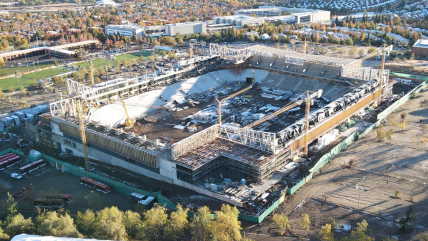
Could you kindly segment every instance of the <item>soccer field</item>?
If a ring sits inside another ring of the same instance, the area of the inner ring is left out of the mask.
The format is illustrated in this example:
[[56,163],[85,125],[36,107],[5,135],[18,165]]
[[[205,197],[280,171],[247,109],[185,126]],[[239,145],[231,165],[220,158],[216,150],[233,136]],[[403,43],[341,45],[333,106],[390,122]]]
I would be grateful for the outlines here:
[[[134,59],[138,59],[141,55],[145,58],[147,59],[151,54],[152,56],[152,52],[146,51],[138,51],[140,52],[129,53],[118,55],[116,57],[117,60],[122,61],[123,59],[127,59],[129,60]],[[104,66],[113,65],[113,60],[107,61],[106,61],[103,59],[96,59],[92,61],[92,62],[95,67]],[[88,61],[83,62],[74,64],[73,65],[73,66],[82,67],[86,67],[86,69],[89,65]]]
[[50,62],[38,63],[35,66],[30,64],[27,68],[26,62],[25,64],[24,62],[21,66],[17,67],[5,68],[0,68],[0,76],[15,74],[17,70],[20,73],[27,72],[35,70],[49,67],[54,65],[53,61],[48,61]]
[[32,83],[34,78],[37,82],[40,79],[51,77],[55,75],[65,73],[71,71],[69,69],[65,69],[62,67],[58,67],[56,68],[49,69],[22,75],[22,76],[18,78],[16,77],[12,77],[4,79],[0,79],[0,89],[4,90],[8,90],[10,86],[14,86],[15,89],[20,89],[18,88],[22,85],[25,87],[30,87]]

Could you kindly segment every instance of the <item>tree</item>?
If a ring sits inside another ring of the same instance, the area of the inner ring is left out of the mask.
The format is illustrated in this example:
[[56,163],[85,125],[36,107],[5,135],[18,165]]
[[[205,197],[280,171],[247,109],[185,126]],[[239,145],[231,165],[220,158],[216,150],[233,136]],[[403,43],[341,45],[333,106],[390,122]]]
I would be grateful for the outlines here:
[[1,89],[0,90],[0,100],[5,100],[7,96],[6,97],[6,93],[5,95]]
[[129,66],[129,61],[127,59],[123,59],[122,64],[122,66],[125,68],[123,69],[127,69]]
[[10,193],[7,193],[7,198],[3,200],[0,201],[0,220],[4,220],[12,218],[17,212],[17,203],[14,199]]
[[98,77],[96,77],[94,81],[96,82],[94,83],[100,83],[101,81],[102,80]]
[[399,125],[400,129],[405,130],[407,127],[407,121],[403,120]]
[[56,67],[58,67],[58,62],[59,61],[55,60],[53,62]]
[[114,62],[114,66],[116,71],[119,71],[120,69],[120,60],[116,59]]
[[127,236],[125,227],[123,223],[123,212],[113,205],[111,208],[107,207],[102,210],[97,212],[95,234],[94,232],[94,237],[98,239],[120,240],[124,240]]
[[154,62],[155,60],[155,56],[153,55],[149,56],[148,59],[149,61]]
[[190,228],[193,240],[200,241],[208,240],[210,235],[211,229],[210,230],[211,222],[210,212],[208,208],[209,207],[204,206],[204,207],[198,209],[198,211],[193,218],[193,219],[190,225]]
[[33,79],[31,85],[32,88],[36,88],[38,85],[38,81],[37,83],[36,79]]
[[287,216],[283,213],[275,213],[272,218],[272,221],[270,225],[274,228],[278,229],[280,235],[284,235],[284,234],[290,227],[289,220]]
[[332,51],[337,52],[339,50],[337,46],[334,46],[332,50]]
[[187,214],[189,211],[189,209],[184,209],[179,203],[177,206],[177,210],[171,213],[170,217],[167,224],[165,228],[165,236],[169,237],[174,240],[179,238],[183,236],[184,234],[185,229],[187,228],[189,223],[187,219]]
[[43,221],[38,229],[41,235],[50,236],[69,237],[73,237],[77,238],[79,237],[83,237],[77,230],[75,224],[74,226],[74,221],[68,214],[62,215],[64,216],[59,216],[57,212],[48,212],[44,221]]
[[129,238],[133,240],[137,239],[139,240],[143,239],[143,234],[144,234],[143,230],[144,226],[143,222],[139,213],[128,210],[124,213],[123,220],[123,222],[125,226],[125,229],[127,233]]
[[356,47],[352,47],[349,51],[349,53],[348,51],[349,56],[354,56],[357,52],[357,48]]
[[320,240],[323,241],[334,241],[335,239],[331,229],[331,224],[327,224],[323,226],[322,226],[320,231],[319,232]]
[[341,49],[338,51],[341,56],[344,56],[346,52],[345,50]]
[[395,132],[395,130],[394,129],[391,129],[385,134],[387,141],[388,139],[391,144],[392,136]]
[[383,140],[386,134],[386,130],[385,132],[383,125],[380,125],[377,129],[376,131],[378,140],[380,141],[384,141]]
[[349,38],[345,40],[345,44],[348,45],[353,45],[354,43],[352,39],[350,38]]
[[406,216],[405,218],[401,218],[399,222],[400,226],[400,230],[404,232],[405,230],[406,232],[407,225],[410,223],[416,222],[417,220],[416,214],[413,212],[413,208],[411,205],[408,210],[407,209],[405,214]]
[[188,52],[189,56],[189,58],[192,58],[193,56],[193,49],[189,48]]
[[0,58],[0,67],[5,67],[5,62],[3,58]]
[[240,222],[238,219],[239,212],[237,208],[232,206],[223,204],[220,211],[215,211],[216,217],[217,217],[214,222],[214,226],[212,230],[213,235],[215,235],[215,240],[224,241],[232,240],[236,241],[237,240],[241,240],[241,235],[240,231],[241,229]]
[[10,236],[6,234],[2,228],[0,226],[0,240],[10,240]]
[[5,226],[4,230],[8,235],[12,237],[18,234],[25,233],[32,233],[33,231],[33,224],[31,218],[25,219],[22,214],[18,214],[8,219]]
[[158,240],[157,236],[160,235],[163,231],[165,225],[166,225],[168,216],[166,213],[166,209],[165,207],[158,204],[155,204],[153,208],[146,211],[144,219],[144,223],[145,227],[144,229],[146,234],[148,234],[149,238],[154,240]]
[[95,214],[92,210],[88,209],[83,213],[79,211],[78,211],[76,215],[75,220],[77,227],[85,233],[87,233],[91,232],[95,229],[94,224],[95,226]]
[[58,84],[59,82],[59,77],[56,75],[55,75],[52,77],[52,81],[54,84]]
[[305,230],[306,234],[307,236],[307,234],[310,230],[310,222],[309,215],[307,214],[302,214],[302,218],[299,222],[299,226],[300,226]]
[[364,48],[363,50],[362,48],[358,50],[358,54],[360,58],[364,56],[365,52],[364,54]]
[[369,236],[364,232],[366,232],[368,227],[368,223],[364,220],[362,222],[358,223],[357,222],[357,226],[356,230],[353,230],[349,236],[342,239],[342,241],[374,241],[375,239]]
[[8,91],[9,93],[13,93],[16,89],[12,84],[10,87],[9,85]]

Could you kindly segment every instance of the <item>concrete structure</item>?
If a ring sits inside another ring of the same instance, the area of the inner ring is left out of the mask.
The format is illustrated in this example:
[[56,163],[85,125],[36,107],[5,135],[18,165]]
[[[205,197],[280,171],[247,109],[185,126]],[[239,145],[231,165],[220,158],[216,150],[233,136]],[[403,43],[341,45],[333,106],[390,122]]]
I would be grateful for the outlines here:
[[133,36],[143,36],[144,32],[144,27],[141,26],[136,24],[128,24],[126,25],[109,25],[105,26],[105,31],[106,35],[114,34],[112,35],[114,35],[118,34],[122,36],[132,37]]
[[290,18],[295,20],[295,23],[299,24],[302,23],[323,22],[330,21],[330,11],[319,10],[317,11],[309,12],[295,13],[291,14],[291,16]]
[[197,21],[199,22],[193,22],[179,23],[169,24],[165,25],[165,34],[171,36],[175,36],[178,34],[192,34],[207,33],[207,27],[205,22]]
[[265,19],[246,16],[239,15],[236,15],[232,16],[226,16],[214,17],[213,20],[213,25],[218,25],[222,24],[224,25],[226,24],[232,26],[237,26],[241,27],[245,25],[253,26],[258,25],[264,24],[264,20]]
[[[308,138],[310,142],[327,133],[348,118],[375,101],[380,93],[376,91],[379,87],[377,80],[366,81],[357,89],[352,90],[348,82],[336,79],[342,67],[354,61],[341,58],[322,57],[279,50],[263,46],[257,46],[237,51],[222,48],[214,44],[210,46],[211,55],[179,61],[173,70],[158,75],[150,75],[127,80],[114,80],[97,85],[92,88],[70,80],[66,80],[70,95],[82,98],[86,115],[85,130],[89,157],[134,171],[152,178],[181,186],[232,204],[241,207],[255,200],[250,197],[254,193],[262,194],[283,178],[280,171],[294,155],[298,154],[305,145],[304,138],[305,120],[301,119],[288,125],[275,123],[271,120],[263,122],[277,127],[267,130],[262,124],[254,129],[240,128],[261,119],[259,113],[254,113],[232,123],[216,124],[217,107],[209,105],[184,119],[173,120],[171,112],[163,110],[150,115],[150,106],[142,106],[142,103],[157,106],[161,105],[184,109],[188,99],[197,100],[210,99],[222,92],[225,85],[224,80],[233,85],[241,81],[241,77],[232,73],[229,69],[218,71],[220,60],[219,56],[229,61],[236,57],[243,56],[243,60],[253,65],[255,76],[262,86],[262,91],[270,91],[268,86],[281,86],[277,96],[282,96],[286,93],[298,93],[294,99],[298,100],[301,92],[325,89],[326,105],[320,105],[310,113]],[[50,104],[52,118],[48,129],[54,146],[77,156],[83,155],[76,113],[75,99],[69,98]],[[126,132],[115,127],[127,119],[121,103],[113,103],[121,98],[126,104],[130,119],[143,119],[148,122],[169,122],[157,125],[153,132]],[[231,194],[229,181],[209,181],[219,169],[229,169],[229,174],[238,173],[258,184]],[[203,123],[193,133],[191,123]],[[169,85],[146,92],[150,88],[158,84]],[[165,137],[165,133],[175,131],[180,135]],[[241,76],[251,76],[251,69],[246,69]],[[91,108],[100,102],[109,103],[101,107]],[[276,94],[272,91],[269,98],[276,98]],[[237,108],[235,114],[244,113]],[[218,187],[225,192],[217,192]],[[196,77],[196,73],[205,75]]]
[[426,57],[428,56],[428,40],[424,39],[418,39],[413,46],[412,51],[415,55],[415,56]]
[[0,54],[0,58],[2,58],[6,63],[12,61],[19,61],[22,59],[26,59],[30,61],[37,59],[44,58],[49,58],[53,57],[60,58],[71,58],[74,53],[76,49],[92,49],[96,48],[99,44],[99,40],[88,40],[85,41],[56,46],[50,47],[41,47],[22,50],[4,53]]

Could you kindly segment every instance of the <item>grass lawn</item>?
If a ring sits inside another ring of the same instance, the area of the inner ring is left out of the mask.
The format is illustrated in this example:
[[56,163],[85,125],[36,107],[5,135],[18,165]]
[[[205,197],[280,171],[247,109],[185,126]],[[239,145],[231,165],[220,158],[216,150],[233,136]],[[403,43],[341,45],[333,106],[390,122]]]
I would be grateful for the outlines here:
[[[145,51],[140,51],[138,52],[130,53],[118,55],[117,54],[116,59],[121,61],[124,59],[129,59],[127,60],[135,59],[139,59],[139,58],[142,54],[144,58],[147,59],[152,53],[153,52]],[[113,65],[113,60],[105,62],[104,59],[96,59],[92,61],[92,62],[95,67]],[[89,65],[88,61],[84,62],[73,64],[73,66],[88,67]],[[159,54],[156,56],[160,56]]]
[[23,75],[19,78],[19,84],[18,86],[18,81],[16,77],[13,77],[4,79],[0,79],[0,89],[4,90],[8,90],[9,86],[13,86],[17,89],[19,89],[20,85],[24,85],[24,87],[30,87],[32,83],[34,78],[37,82],[40,79],[46,78],[59,74],[69,72],[71,71],[67,69],[64,70],[62,67],[57,67],[59,68],[54,68],[41,71],[27,74]]
[[[15,74],[15,73],[18,69],[20,73],[34,70],[34,66],[33,65],[29,65],[27,69],[26,63],[23,63],[22,66],[17,67],[5,68],[0,68],[0,76]],[[40,68],[44,68],[49,67],[54,65],[53,61],[48,61],[50,62],[39,63],[41,64],[36,64],[35,68],[38,69],[40,66]]]

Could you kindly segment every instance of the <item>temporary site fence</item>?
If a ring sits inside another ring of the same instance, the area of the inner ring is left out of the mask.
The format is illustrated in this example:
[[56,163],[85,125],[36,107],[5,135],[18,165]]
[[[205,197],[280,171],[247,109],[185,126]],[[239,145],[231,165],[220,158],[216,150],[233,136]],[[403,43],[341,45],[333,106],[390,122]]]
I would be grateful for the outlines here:
[[[301,180],[292,187],[288,187],[286,191],[288,195],[292,195],[300,188],[311,180],[314,172],[316,172],[343,150],[354,142],[364,137],[380,124],[382,119],[402,105],[428,85],[428,80],[425,81],[398,100],[382,112],[378,114],[378,121],[370,126],[362,133],[355,132],[353,133],[321,157],[318,161],[309,171],[309,175]],[[113,180],[85,170],[81,167],[74,166],[68,163],[62,162],[49,156],[42,154],[41,158],[45,159],[48,163],[57,168],[70,173],[79,177],[86,176],[100,181],[111,186],[113,189],[128,195],[133,192],[137,192],[147,196],[153,196],[157,198],[159,204],[164,205],[169,209],[176,210],[176,205],[167,198],[161,194],[161,191],[157,192],[150,192],[119,182]],[[283,193],[275,202],[258,216],[247,215],[242,213],[241,212],[238,219],[256,223],[260,223],[278,207],[285,199],[285,193]],[[12,152],[30,161],[37,161],[26,156],[20,151],[9,148],[9,149],[0,153],[2,155]],[[196,213],[189,211],[188,216],[193,217]],[[211,218],[215,218],[214,213]]]
[[375,128],[380,125],[382,120],[391,113],[409,100],[413,97],[428,85],[428,80],[425,78],[420,78],[425,80],[422,83],[410,91],[383,111],[379,113],[377,117],[378,121],[368,127],[365,131],[360,134],[356,131],[341,142],[337,145],[331,150],[327,153],[322,156],[314,166],[309,170],[310,174],[305,178],[292,187],[288,187],[287,194],[291,195],[311,179],[314,172],[316,172],[343,150],[354,142],[362,138],[372,131]]

